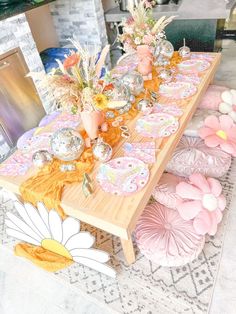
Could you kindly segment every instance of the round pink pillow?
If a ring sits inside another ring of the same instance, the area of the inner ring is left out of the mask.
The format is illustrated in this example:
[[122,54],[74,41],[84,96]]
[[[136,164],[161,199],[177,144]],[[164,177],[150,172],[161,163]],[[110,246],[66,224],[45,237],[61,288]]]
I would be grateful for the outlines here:
[[173,174],[168,173],[164,173],[160,179],[154,190],[152,194],[153,198],[158,202],[163,205],[170,208],[175,209],[176,209],[177,204],[183,199],[178,195],[176,193],[176,186],[181,182],[185,182],[186,180],[185,178],[173,175]]
[[153,262],[162,266],[171,266],[175,267],[189,263],[198,257],[202,250],[205,242],[205,237],[197,234],[194,229],[191,221],[187,221],[181,218],[178,211],[168,208],[156,202],[152,204],[147,205],[138,222],[135,233],[137,244],[141,252],[149,259]]
[[207,176],[217,178],[222,176],[226,174],[230,167],[231,163],[231,156],[217,147],[215,148],[207,147],[202,139],[194,137],[189,137],[183,136],[180,141],[179,144],[173,154],[171,159],[167,165],[166,171],[179,176],[188,177],[194,173],[201,173]]
[[223,86],[214,85],[210,85],[207,90],[201,101],[198,106],[200,108],[202,108],[214,110],[218,110],[219,108],[219,104],[222,102],[221,95],[223,91],[228,90],[228,88]]

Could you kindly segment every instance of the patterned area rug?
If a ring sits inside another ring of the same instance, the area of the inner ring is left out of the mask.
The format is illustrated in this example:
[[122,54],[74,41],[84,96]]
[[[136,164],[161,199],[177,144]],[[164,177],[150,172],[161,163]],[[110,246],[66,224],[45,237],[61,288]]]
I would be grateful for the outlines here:
[[[95,228],[85,225],[82,229],[87,229],[95,235],[96,239],[96,247],[106,250],[112,254],[111,265],[117,269],[118,273],[118,279],[112,279],[87,268],[74,263],[71,267],[55,273],[58,279],[63,280],[71,284],[73,288],[88,293],[94,300],[94,302],[105,303],[110,313],[123,313],[127,314],[136,313],[149,314],[194,313],[198,314],[207,313],[211,300],[214,284],[218,269],[224,237],[224,234],[228,213],[231,208],[231,203],[236,175],[236,160],[234,160],[230,170],[225,177],[220,180],[223,186],[224,194],[227,199],[227,210],[225,211],[224,218],[215,237],[207,237],[206,244],[203,251],[197,260],[182,267],[171,268],[161,267],[152,263],[143,256],[136,247],[137,261],[131,266],[127,265],[124,259],[119,239]],[[14,202],[6,192],[0,191],[0,243],[11,250],[17,241],[12,238],[6,236],[4,223],[5,213],[9,210],[14,211]]]

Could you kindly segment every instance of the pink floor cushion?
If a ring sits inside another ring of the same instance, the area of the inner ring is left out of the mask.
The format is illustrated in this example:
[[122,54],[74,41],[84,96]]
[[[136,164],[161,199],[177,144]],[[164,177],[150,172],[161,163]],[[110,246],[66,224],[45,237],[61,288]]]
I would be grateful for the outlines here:
[[176,186],[181,182],[186,180],[185,178],[173,175],[173,174],[168,173],[164,173],[156,186],[153,191],[152,195],[156,201],[165,206],[174,209],[176,209],[177,204],[182,200],[180,196],[176,193]]
[[193,226],[196,232],[201,235],[209,234],[210,235],[215,235],[216,233],[218,224],[221,222],[223,216],[222,213],[226,206],[226,200],[222,192],[222,186],[218,180],[210,177],[207,178],[203,175],[199,173],[194,173],[189,178],[189,182],[180,182],[176,187],[176,192],[182,199],[182,201],[180,200],[177,205],[177,210],[183,219],[189,221],[193,221]]
[[205,237],[197,234],[193,227],[192,222],[184,220],[177,211],[164,206],[156,202],[152,204],[147,205],[137,224],[135,233],[137,244],[141,252],[151,261],[162,266],[174,267],[186,264],[196,259],[202,250],[205,242]]
[[184,135],[188,136],[199,137],[198,130],[204,126],[204,122],[207,117],[211,115],[218,116],[220,115],[220,112],[214,110],[204,109],[197,109],[193,117],[187,126],[187,127],[184,132]]
[[207,147],[202,139],[199,138],[183,136],[181,139],[179,144],[173,154],[171,159],[167,165],[166,170],[168,172],[180,176],[187,177],[194,173],[201,173],[207,176],[218,178],[226,174],[230,167],[231,161],[231,157],[228,153],[224,152],[218,147]]
[[198,107],[201,108],[209,109],[214,110],[218,110],[219,108],[220,103],[222,102],[221,95],[225,90],[228,90],[228,88],[223,86],[214,85],[210,85],[207,90],[200,103]]

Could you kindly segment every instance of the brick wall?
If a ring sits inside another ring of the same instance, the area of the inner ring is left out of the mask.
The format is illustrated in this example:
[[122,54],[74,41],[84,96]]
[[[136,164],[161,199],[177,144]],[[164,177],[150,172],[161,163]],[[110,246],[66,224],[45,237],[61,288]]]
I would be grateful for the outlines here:
[[64,46],[69,44],[68,39],[74,37],[79,40],[81,44],[93,44],[95,43],[104,46],[107,42],[106,27],[105,25],[104,14],[101,0],[58,0],[55,2],[50,4],[51,11],[58,36],[60,46]]

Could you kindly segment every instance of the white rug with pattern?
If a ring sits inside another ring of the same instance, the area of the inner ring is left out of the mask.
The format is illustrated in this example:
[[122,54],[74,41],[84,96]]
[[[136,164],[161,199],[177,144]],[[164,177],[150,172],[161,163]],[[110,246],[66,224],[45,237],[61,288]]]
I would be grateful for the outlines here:
[[[116,268],[118,272],[118,279],[112,279],[75,263],[68,268],[51,275],[63,280],[72,285],[74,289],[85,292],[93,298],[95,302],[106,304],[111,313],[122,313],[129,314],[138,313],[147,314],[196,313],[198,314],[207,313],[211,299],[215,280],[220,260],[228,211],[231,210],[231,203],[236,175],[236,160],[235,159],[230,170],[226,176],[221,179],[224,193],[227,199],[227,209],[224,214],[224,218],[215,237],[207,237],[206,244],[203,251],[197,260],[182,267],[172,268],[161,267],[152,263],[143,256],[136,247],[137,261],[129,267],[124,260],[124,259],[119,239],[93,227],[84,226],[84,229],[88,229],[96,236],[96,247],[103,249],[109,252],[113,255],[111,262],[112,266]],[[17,241],[14,239],[6,236],[4,221],[6,212],[10,210],[14,212],[14,203],[6,192],[0,191],[0,244],[12,251],[13,246]]]

